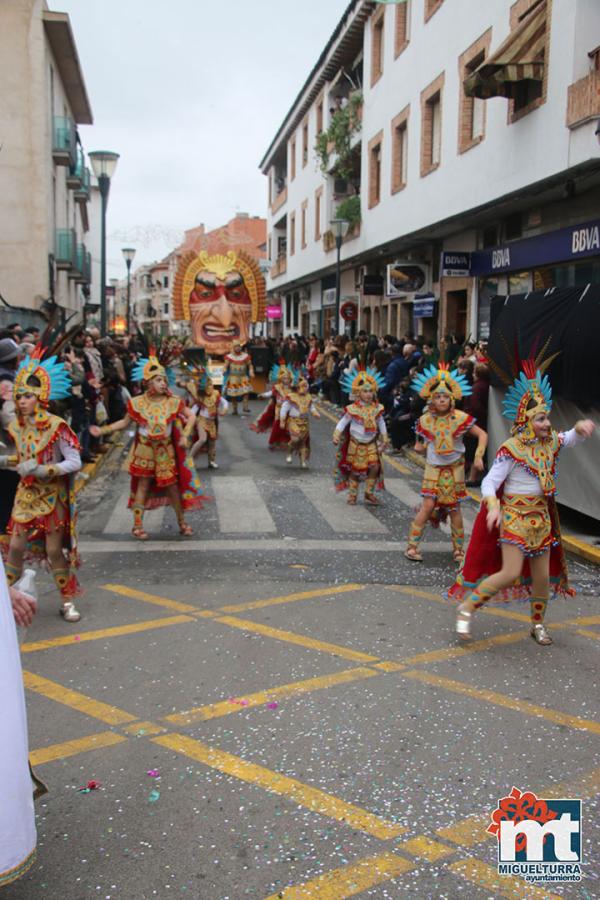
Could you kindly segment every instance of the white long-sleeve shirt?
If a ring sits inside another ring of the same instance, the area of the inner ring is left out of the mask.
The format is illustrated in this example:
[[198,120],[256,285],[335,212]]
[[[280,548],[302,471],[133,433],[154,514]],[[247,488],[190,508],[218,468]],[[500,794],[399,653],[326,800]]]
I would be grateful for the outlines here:
[[[497,457],[488,473],[483,480],[481,486],[482,497],[496,496],[498,489],[504,484],[504,494],[534,496],[539,496],[543,494],[539,478],[529,472],[522,466],[508,456]],[[584,440],[573,428],[566,432],[559,433],[559,438],[561,442],[561,447],[569,447],[577,444]]]
[[[192,412],[196,415],[206,418],[214,418],[205,407],[198,404],[195,404],[192,408]],[[220,396],[217,412],[217,414],[222,414],[226,413],[229,407],[229,402]]]
[[[373,439],[373,434],[366,432],[363,424],[355,419],[346,412],[338,423],[335,430],[340,436],[349,425],[350,429],[350,435],[357,443],[370,443]],[[387,437],[387,429],[382,412],[376,419],[378,431],[384,438]]]
[[283,402],[281,409],[280,418],[284,422],[288,415],[293,418],[301,417],[305,415],[308,416],[308,412],[314,412],[314,402],[311,402],[306,414],[303,414],[295,404],[288,399]]

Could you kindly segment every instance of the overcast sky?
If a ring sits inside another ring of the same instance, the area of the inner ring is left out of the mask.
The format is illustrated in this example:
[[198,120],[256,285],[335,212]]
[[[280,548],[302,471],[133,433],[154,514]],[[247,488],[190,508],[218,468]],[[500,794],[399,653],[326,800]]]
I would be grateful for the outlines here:
[[163,257],[178,244],[184,230],[204,222],[208,230],[223,224],[239,211],[265,216],[267,195],[266,181],[257,166],[347,5],[348,0],[201,0],[47,0],[51,9],[69,13],[95,122],[79,129],[85,150],[106,149],[122,154],[111,187],[108,210],[108,278],[126,274],[119,248],[130,245],[138,248],[134,266]]

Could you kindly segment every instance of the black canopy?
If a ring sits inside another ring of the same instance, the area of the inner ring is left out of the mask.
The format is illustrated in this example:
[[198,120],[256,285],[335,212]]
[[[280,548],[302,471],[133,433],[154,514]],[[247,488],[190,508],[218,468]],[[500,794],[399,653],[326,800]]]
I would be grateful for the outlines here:
[[[584,407],[600,406],[600,284],[574,288],[558,288],[505,296],[495,296],[491,302],[491,329],[489,343],[489,354],[508,374],[512,370],[508,351],[513,355],[516,345],[522,359],[537,353],[550,337],[547,355],[560,351],[548,372],[554,394]],[[491,381],[497,385],[502,384],[494,374]]]

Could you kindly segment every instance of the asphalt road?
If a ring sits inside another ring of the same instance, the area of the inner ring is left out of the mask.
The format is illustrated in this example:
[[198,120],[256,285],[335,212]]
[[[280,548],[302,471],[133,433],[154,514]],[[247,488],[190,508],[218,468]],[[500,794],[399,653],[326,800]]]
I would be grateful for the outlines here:
[[[311,467],[307,473],[266,450],[266,438],[248,431],[249,419],[228,417],[222,424],[217,473],[199,469],[210,504],[190,516],[194,537],[179,538],[171,510],[154,512],[146,518],[151,540],[142,546],[129,535],[128,478],[117,453],[82,495],[80,511],[84,619],[74,627],[60,621],[50,582],[44,577],[40,612],[23,646],[32,760],[50,793],[38,803],[38,861],[23,879],[4,890],[3,900],[184,897],[212,900],[369,897],[380,898],[599,897],[600,704],[598,686],[600,623],[597,568],[570,559],[577,597],[552,603],[548,617],[556,643],[540,648],[528,637],[526,606],[492,607],[477,617],[473,644],[459,647],[452,632],[453,610],[442,595],[454,578],[448,533],[427,533],[424,564],[409,563],[401,554],[420,485],[420,473],[399,456],[386,467],[386,493],[379,509],[350,508],[332,488],[331,420],[313,421]],[[497,840],[485,832],[494,808],[514,787],[546,797],[582,798],[583,882],[535,887],[513,876],[497,876]],[[81,792],[90,781],[100,782],[97,790]]]

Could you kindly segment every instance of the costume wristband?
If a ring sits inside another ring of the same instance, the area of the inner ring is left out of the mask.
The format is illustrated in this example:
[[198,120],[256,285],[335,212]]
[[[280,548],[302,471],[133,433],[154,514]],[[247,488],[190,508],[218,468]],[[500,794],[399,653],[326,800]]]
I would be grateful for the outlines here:
[[483,497],[483,501],[485,502],[487,506],[489,511],[499,508],[500,504],[498,498],[494,495]]

